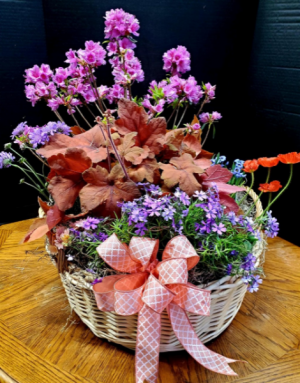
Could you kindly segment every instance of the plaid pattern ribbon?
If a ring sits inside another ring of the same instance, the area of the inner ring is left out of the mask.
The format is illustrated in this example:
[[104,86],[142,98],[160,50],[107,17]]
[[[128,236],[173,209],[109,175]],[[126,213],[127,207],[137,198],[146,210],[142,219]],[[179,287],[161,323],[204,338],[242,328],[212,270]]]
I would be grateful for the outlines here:
[[129,246],[120,242],[114,233],[97,248],[99,256],[114,269],[127,274],[108,276],[103,278],[102,282],[94,285],[93,288],[98,308],[103,311],[114,311],[118,314],[126,316],[138,313],[138,326],[136,350],[136,383],[143,383],[145,380],[150,383],[156,383],[158,376],[158,366],[162,310],[167,309],[173,330],[184,348],[195,360],[208,369],[226,375],[237,375],[227,364],[237,361],[213,352],[202,344],[192,326],[186,312],[207,316],[210,314],[210,291],[201,289],[188,282],[188,271],[198,263],[199,257],[191,244],[185,236],[177,236],[170,240],[163,252],[162,261],[158,263],[157,256],[159,241],[154,239],[135,237],[131,239]]

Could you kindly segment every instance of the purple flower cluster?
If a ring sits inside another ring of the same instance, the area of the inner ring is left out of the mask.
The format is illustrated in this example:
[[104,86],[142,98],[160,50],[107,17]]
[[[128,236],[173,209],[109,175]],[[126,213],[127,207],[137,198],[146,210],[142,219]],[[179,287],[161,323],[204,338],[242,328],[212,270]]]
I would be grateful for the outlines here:
[[[149,109],[151,114],[158,113],[162,112],[165,104],[172,104],[175,100],[179,100],[181,104],[184,103],[190,103],[197,104],[202,97],[204,93],[200,85],[197,84],[197,82],[193,76],[189,76],[187,80],[179,77],[178,75],[173,75],[168,81],[164,80],[158,83],[155,81],[151,81],[149,89],[149,94],[146,95],[142,104],[145,108]],[[195,128],[200,129],[200,126]],[[154,104],[152,103],[154,99]]]
[[121,38],[132,34],[136,36],[140,35],[137,32],[140,28],[138,20],[132,15],[126,12],[122,9],[117,9],[106,12],[105,21],[105,38],[110,40],[115,39]]
[[162,193],[160,188],[154,185],[150,185],[146,183],[142,184],[138,184],[143,188],[146,193],[145,195],[131,202],[125,202],[121,204],[122,208],[122,212],[128,216],[129,225],[134,225],[136,234],[143,236],[148,230],[146,226],[152,218],[157,218],[159,217],[171,225],[175,233],[182,234],[183,226],[183,222],[181,218],[188,214],[188,207],[190,203],[190,199],[187,194],[178,188],[173,196],[172,195],[160,197]]
[[66,124],[59,121],[55,122],[51,121],[45,125],[41,127],[38,126],[34,127],[27,126],[27,122],[23,122],[18,125],[12,132],[11,137],[16,140],[13,142],[17,143],[22,149],[27,144],[35,148],[41,145],[45,145],[49,141],[50,137],[57,133],[68,135],[71,133],[71,129]]
[[10,153],[8,153],[3,151],[1,152],[0,153],[0,169],[4,168],[8,168],[12,165],[11,164],[15,159],[15,157]]
[[172,76],[177,75],[179,75],[188,71],[190,71],[191,67],[190,66],[191,61],[190,58],[190,54],[184,46],[178,46],[177,48],[173,48],[167,51],[163,56],[163,60],[164,64],[163,69],[171,73]]
[[83,66],[89,65],[92,68],[96,68],[100,66],[105,65],[106,63],[105,59],[106,53],[105,49],[101,46],[99,42],[95,42],[90,40],[85,42],[85,49],[79,49],[77,52],[78,58],[78,62]]
[[141,82],[144,80],[144,72],[142,69],[141,62],[136,58],[132,49],[127,49],[125,52],[121,47],[118,54],[111,59],[109,61],[113,69],[112,73],[114,77],[115,84],[127,85],[134,81]]
[[267,219],[264,227],[266,236],[270,238],[273,238],[277,236],[279,231],[279,224],[276,218],[272,217],[272,211],[268,211],[267,214]]
[[[121,85],[125,87],[135,81],[140,82],[144,80],[144,72],[142,69],[141,63],[135,55],[133,49],[137,47],[130,35],[138,36],[139,23],[135,16],[128,13],[121,9],[117,9],[106,12],[105,23],[105,36],[109,41],[107,48],[109,56],[113,56],[109,61],[113,69],[112,73],[114,77],[115,85]],[[111,102],[122,97],[116,97],[109,93],[115,93],[116,89],[111,88],[106,98]],[[124,95],[124,91],[123,89],[122,98]]]
[[215,111],[210,114],[211,113],[203,113],[199,115],[199,118],[202,123],[212,123],[221,119],[222,117],[223,116],[219,113]]
[[43,64],[39,68],[36,64],[31,68],[25,70],[25,83],[30,84],[25,86],[25,92],[26,96],[33,106],[35,105],[38,100],[44,99],[49,100],[57,95],[57,90],[55,85],[53,81],[51,81],[53,73],[48,64]]
[[224,207],[220,203],[217,186],[214,186],[206,192],[196,192],[195,197],[199,199],[202,203],[198,203],[194,206],[201,208],[204,211],[205,219],[198,223],[195,224],[195,230],[201,235],[210,234],[208,233],[214,232],[220,236],[224,234],[227,230],[225,226],[221,221],[223,218]]
[[207,83],[203,86],[203,90],[205,94],[205,103],[208,103],[215,98],[215,94],[216,86],[215,84],[214,86],[209,83]]

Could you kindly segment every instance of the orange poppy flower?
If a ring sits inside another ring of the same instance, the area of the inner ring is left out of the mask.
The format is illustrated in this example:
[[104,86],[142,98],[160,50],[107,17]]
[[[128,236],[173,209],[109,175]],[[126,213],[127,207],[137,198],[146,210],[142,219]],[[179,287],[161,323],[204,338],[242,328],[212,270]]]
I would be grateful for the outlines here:
[[267,158],[268,157],[258,158],[258,162],[261,166],[269,168],[272,167],[277,166],[279,162],[279,158],[275,157]]
[[244,162],[244,166],[243,171],[246,172],[251,173],[257,170],[259,166],[259,164],[257,160],[248,160]]
[[277,192],[282,186],[279,181],[271,181],[273,182],[262,184],[260,184],[259,190],[263,192]]
[[279,154],[278,157],[281,162],[285,164],[292,164],[299,163],[300,161],[300,153],[294,152],[290,152],[292,153],[284,154]]

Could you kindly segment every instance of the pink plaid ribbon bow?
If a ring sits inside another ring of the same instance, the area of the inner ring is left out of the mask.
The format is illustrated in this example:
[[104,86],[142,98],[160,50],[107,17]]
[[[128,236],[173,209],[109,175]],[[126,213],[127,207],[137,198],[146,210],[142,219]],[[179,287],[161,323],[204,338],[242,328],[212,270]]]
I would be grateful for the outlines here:
[[191,244],[185,236],[177,236],[170,240],[163,252],[161,263],[156,258],[159,241],[154,239],[135,237],[131,239],[129,246],[120,242],[114,233],[97,248],[100,257],[114,269],[129,274],[125,275],[115,275],[104,277],[101,283],[95,284],[93,288],[98,308],[103,311],[114,311],[120,315],[126,316],[138,313],[138,326],[136,350],[136,383],[143,383],[145,379],[150,383],[157,383],[158,371],[158,365],[161,328],[161,314],[163,310],[167,310],[173,330],[184,348],[195,360],[208,369],[226,375],[237,375],[227,364],[237,361],[220,355],[206,348],[199,339],[192,326],[187,315],[186,311],[200,315],[208,316],[210,312],[210,291],[201,289],[188,282],[188,271],[198,263],[199,257]]

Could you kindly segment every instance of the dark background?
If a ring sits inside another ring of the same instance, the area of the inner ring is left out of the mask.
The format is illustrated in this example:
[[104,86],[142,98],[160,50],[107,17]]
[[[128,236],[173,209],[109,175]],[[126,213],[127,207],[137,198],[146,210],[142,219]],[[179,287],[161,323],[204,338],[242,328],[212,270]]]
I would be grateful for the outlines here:
[[[300,150],[300,2],[296,0],[154,0],[150,1],[130,0],[123,1],[69,0],[34,0],[12,1],[0,1],[0,90],[1,110],[0,149],[9,140],[12,129],[21,121],[28,121],[29,125],[44,124],[50,120],[56,120],[55,115],[41,102],[34,108],[25,100],[23,79],[24,69],[47,62],[53,68],[64,65],[65,53],[69,48],[77,49],[83,47],[86,40],[104,41],[104,15],[107,10],[119,7],[137,16],[141,25],[136,54],[141,60],[146,76],[145,82],[134,86],[133,93],[145,94],[150,80],[161,80],[165,74],[162,68],[162,54],[167,50],[178,45],[185,45],[192,56],[192,73],[198,80],[217,84],[217,98],[207,109],[222,112],[223,118],[217,127],[217,135],[214,141],[209,138],[206,148],[224,154],[231,160],[236,158],[249,159]],[[0,208],[0,224],[37,216],[36,192],[25,185],[18,185],[21,174],[11,168],[1,170]],[[300,245],[298,218],[300,214],[297,183],[300,172],[300,164],[296,166],[293,185],[273,208],[274,215],[279,219],[282,237]],[[111,85],[110,65],[97,71],[98,84]],[[283,185],[288,178],[288,166],[280,165],[273,173],[272,180],[279,179]],[[259,182],[263,182],[265,174],[261,169]],[[71,125],[73,121],[63,114]]]

